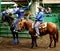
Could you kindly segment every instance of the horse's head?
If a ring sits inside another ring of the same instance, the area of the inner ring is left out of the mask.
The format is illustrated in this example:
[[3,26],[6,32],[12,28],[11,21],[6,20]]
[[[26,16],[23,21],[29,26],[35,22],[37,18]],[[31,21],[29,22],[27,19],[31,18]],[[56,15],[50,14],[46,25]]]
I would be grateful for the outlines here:
[[5,21],[9,21],[10,22],[14,20],[14,18],[13,18],[8,14],[6,14],[2,16],[2,21],[4,22]]
[[7,19],[9,16],[10,15],[6,14],[2,16],[2,22],[8,21],[7,20]]
[[27,20],[23,19],[19,22],[18,21],[17,27],[18,25],[18,30],[21,31],[25,26],[25,21]]

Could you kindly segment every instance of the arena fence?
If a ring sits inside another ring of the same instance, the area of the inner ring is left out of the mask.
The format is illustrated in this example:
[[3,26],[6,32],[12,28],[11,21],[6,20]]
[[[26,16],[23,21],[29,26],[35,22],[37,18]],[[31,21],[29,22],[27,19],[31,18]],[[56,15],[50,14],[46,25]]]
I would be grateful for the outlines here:
[[[58,27],[59,31],[60,30],[60,26],[59,28],[60,24],[60,17],[59,19],[60,14],[51,14],[49,15],[45,15],[44,18],[44,22],[51,22],[55,23]],[[0,23],[0,37],[3,37],[1,36],[6,37],[12,37],[12,35],[8,25],[9,24],[5,22],[4,24]],[[21,37],[25,38],[29,38],[30,36],[28,31],[26,30],[23,32],[19,32],[19,36],[21,39]],[[35,19],[35,17],[30,17],[30,19],[34,21]],[[0,22],[1,20],[1,14],[0,16]]]

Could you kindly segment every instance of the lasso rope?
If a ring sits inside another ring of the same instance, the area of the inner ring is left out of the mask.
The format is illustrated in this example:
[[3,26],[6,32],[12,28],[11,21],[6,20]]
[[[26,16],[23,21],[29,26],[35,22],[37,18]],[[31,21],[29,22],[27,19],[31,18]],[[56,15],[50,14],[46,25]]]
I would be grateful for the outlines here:
[[[31,2],[33,1],[31,0],[30,1],[30,2],[27,0],[28,4]],[[25,6],[21,4],[22,7],[27,7]]]

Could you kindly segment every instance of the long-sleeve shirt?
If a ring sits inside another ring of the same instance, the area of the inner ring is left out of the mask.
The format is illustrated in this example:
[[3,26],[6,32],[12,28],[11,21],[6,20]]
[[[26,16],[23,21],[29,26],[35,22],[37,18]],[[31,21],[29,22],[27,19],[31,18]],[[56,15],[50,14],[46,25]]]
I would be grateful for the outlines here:
[[30,7],[28,6],[25,8],[16,8],[14,14],[17,14],[19,16],[16,18],[20,18],[19,19],[23,17],[24,17],[24,11],[28,9]]
[[39,21],[43,21],[44,17],[44,13],[42,11],[38,13],[36,17],[36,20]]

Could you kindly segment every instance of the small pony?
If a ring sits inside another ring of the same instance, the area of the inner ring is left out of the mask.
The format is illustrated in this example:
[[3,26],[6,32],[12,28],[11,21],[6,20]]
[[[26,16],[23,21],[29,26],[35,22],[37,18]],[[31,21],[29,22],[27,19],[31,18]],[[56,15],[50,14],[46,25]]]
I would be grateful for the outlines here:
[[[51,47],[52,43],[53,39],[54,41],[54,47],[56,47],[56,42],[58,42],[59,35],[58,34],[58,30],[57,26],[53,23],[51,22],[47,22],[47,26],[44,28],[39,28],[40,36],[43,36],[49,34],[50,42],[49,47]],[[32,42],[32,46],[31,46],[33,49],[34,45],[37,47],[37,41],[36,43],[37,39],[37,35],[36,37],[35,34],[36,32],[34,28],[32,28],[32,22],[30,21],[26,21],[28,20],[24,19],[22,20],[18,23],[18,27],[20,31],[24,28],[28,30],[30,35],[31,35]]]

